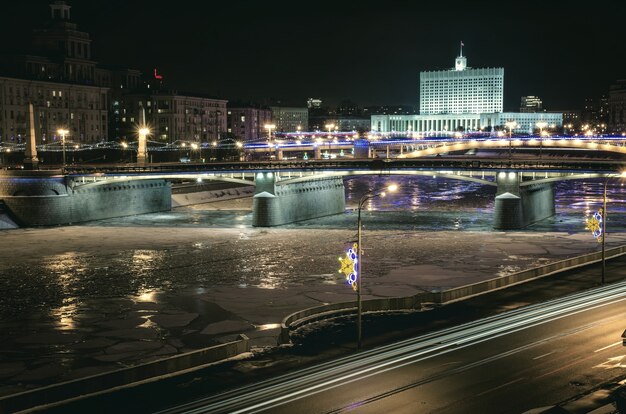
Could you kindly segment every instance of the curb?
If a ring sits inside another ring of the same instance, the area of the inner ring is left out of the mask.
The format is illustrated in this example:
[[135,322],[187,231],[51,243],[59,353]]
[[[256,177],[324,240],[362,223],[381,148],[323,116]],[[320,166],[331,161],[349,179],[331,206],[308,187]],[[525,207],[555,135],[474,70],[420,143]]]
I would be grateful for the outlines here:
[[0,413],[20,411],[42,406],[57,404],[63,401],[73,400],[134,386],[144,382],[155,381],[165,376],[171,376],[201,368],[206,365],[227,359],[250,351],[249,338],[241,333],[238,340],[194,351],[131,367],[64,382],[6,396],[0,398]]

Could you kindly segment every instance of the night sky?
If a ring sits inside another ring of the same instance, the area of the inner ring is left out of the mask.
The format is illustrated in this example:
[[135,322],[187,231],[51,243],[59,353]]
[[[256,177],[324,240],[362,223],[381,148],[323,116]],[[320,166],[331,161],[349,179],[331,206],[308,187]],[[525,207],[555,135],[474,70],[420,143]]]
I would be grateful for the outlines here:
[[[610,83],[626,76],[626,1],[593,1],[581,8],[568,1],[480,2],[424,1],[307,1],[171,1],[118,0],[100,1],[75,0],[68,3],[72,5],[72,20],[93,37],[92,56],[101,63],[121,65],[148,71],[157,66],[170,85],[180,90],[201,92],[232,100],[243,99],[265,103],[267,98],[280,99],[283,103],[304,106],[307,97],[317,97],[331,105],[348,98],[361,105],[401,104],[419,106],[419,71],[451,68],[462,39],[469,67],[505,67],[505,110],[517,110],[521,95],[539,95],[548,110],[581,109],[585,98],[607,93]],[[4,5],[3,23],[0,27],[0,51],[20,50],[26,45],[32,28],[41,27],[49,15],[48,0],[27,0]]]

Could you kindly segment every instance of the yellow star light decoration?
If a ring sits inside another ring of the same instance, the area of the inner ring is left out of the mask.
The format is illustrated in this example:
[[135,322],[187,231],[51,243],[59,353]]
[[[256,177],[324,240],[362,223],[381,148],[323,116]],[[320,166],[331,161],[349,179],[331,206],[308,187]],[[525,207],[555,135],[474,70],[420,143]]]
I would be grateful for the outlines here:
[[358,258],[357,251],[358,244],[354,243],[352,248],[348,249],[346,253],[345,257],[339,257],[340,266],[339,273],[344,274],[346,278],[348,284],[352,286],[353,290],[357,290],[357,268]]
[[603,221],[602,213],[602,209],[595,213],[589,218],[585,219],[586,224],[585,228],[591,231],[593,236],[601,243],[603,235],[602,232],[602,219]]

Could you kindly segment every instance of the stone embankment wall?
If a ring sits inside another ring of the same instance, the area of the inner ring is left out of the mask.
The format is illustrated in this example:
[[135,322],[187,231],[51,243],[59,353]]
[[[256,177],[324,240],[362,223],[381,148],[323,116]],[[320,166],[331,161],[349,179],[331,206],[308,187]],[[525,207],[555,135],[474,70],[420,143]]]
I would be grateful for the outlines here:
[[493,228],[503,230],[520,229],[539,221],[552,216],[555,214],[555,208],[554,189],[552,183],[548,183],[520,185],[519,177],[517,173],[513,172],[508,172],[497,179],[498,187],[494,209]]
[[328,178],[312,179],[307,181],[281,185],[277,184],[270,186],[257,183],[257,189],[263,190],[255,195],[253,199],[253,226],[262,227],[276,226],[345,212],[345,192],[343,179],[339,177]]
[[173,189],[172,198],[172,207],[178,207],[212,202],[232,199],[253,196],[255,192],[255,187],[251,185],[233,188],[215,189],[211,189],[203,191],[199,191],[189,192],[188,189]]
[[21,226],[41,226],[65,224],[170,210],[171,206],[171,185],[163,180],[131,180],[93,183],[76,185],[63,176],[18,176],[14,175],[0,174],[0,197],[10,217]]
[[[519,284],[535,280],[561,272],[601,262],[601,251],[589,254],[575,257],[551,263],[519,272],[442,291],[425,292],[407,297],[383,298],[366,300],[362,301],[362,312],[374,312],[418,310],[433,304],[444,305]],[[348,315],[353,315],[356,311],[355,301],[351,301],[317,306],[292,313],[283,319],[278,344],[290,343],[290,331],[306,324]],[[606,260],[626,254],[626,246],[621,246],[606,251]]]

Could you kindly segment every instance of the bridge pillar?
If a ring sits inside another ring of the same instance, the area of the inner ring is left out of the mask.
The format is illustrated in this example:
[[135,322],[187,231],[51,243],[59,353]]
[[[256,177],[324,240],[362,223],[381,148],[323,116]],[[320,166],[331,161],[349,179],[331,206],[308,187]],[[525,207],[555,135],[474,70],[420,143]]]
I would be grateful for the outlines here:
[[371,158],[370,154],[370,150],[369,141],[364,139],[358,139],[354,141],[354,146],[353,144],[354,154],[354,159],[360,159]]
[[551,216],[555,215],[554,196],[553,184],[549,183],[534,184],[531,182],[522,183],[520,176],[517,172],[500,172],[497,177],[498,188],[495,200],[493,228],[505,230],[514,229],[520,229]]
[[283,158],[283,150],[282,150],[277,147],[275,151],[275,154],[276,160],[282,160]]
[[253,201],[253,217],[252,224],[256,227],[270,227],[341,213],[345,211],[345,200],[343,179],[339,177],[316,178],[313,176],[310,180],[284,184],[277,184],[273,173],[257,173],[255,181],[257,187]]
[[314,148],[314,159],[318,160],[322,158],[321,153],[321,148],[319,145],[315,145]]

